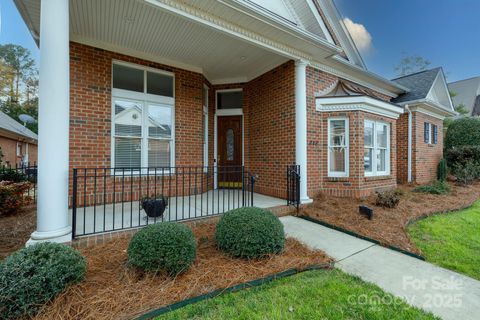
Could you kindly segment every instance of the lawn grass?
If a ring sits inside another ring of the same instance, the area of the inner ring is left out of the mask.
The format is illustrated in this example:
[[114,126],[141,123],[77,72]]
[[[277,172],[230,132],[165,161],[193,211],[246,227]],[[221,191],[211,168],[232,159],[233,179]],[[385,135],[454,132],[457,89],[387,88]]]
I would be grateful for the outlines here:
[[438,265],[467,275],[480,280],[480,199],[470,208],[452,213],[433,216],[416,222],[408,228],[409,235],[417,247],[421,249],[423,257],[428,261]]
[[400,319],[404,320],[413,319],[437,319],[432,315],[410,306],[386,293],[376,286],[364,282],[358,278],[346,274],[338,270],[320,270],[307,272],[290,277],[274,281],[262,286],[227,294],[184,307],[160,316],[156,319],[291,319]]

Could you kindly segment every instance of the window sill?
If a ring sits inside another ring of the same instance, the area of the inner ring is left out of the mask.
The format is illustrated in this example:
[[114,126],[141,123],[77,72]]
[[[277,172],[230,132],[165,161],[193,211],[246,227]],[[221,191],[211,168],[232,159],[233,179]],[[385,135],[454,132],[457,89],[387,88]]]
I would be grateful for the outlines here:
[[328,178],[327,176],[327,181],[330,182],[347,182],[349,181],[349,177],[333,177],[329,176]]
[[390,175],[381,175],[379,176],[365,176],[365,181],[370,181],[383,180],[387,180],[392,179],[392,176]]

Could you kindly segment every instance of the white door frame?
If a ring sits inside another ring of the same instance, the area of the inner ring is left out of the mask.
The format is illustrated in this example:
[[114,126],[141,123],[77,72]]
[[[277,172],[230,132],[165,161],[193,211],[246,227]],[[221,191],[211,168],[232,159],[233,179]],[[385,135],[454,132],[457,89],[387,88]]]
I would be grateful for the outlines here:
[[228,109],[217,109],[217,92],[227,92],[244,91],[240,87],[239,89],[235,89],[215,90],[215,104],[214,127],[214,185],[214,189],[218,189],[218,175],[217,168],[218,164],[217,160],[218,154],[217,155],[218,149],[218,117],[231,116],[242,116],[242,167],[244,164],[244,160],[245,156],[244,149],[244,121],[243,110],[242,108]]

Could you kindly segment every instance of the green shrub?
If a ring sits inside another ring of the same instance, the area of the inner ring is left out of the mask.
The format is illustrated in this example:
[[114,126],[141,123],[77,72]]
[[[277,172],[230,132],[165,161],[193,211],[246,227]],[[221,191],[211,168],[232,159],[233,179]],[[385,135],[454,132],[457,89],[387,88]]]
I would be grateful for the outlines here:
[[401,191],[393,190],[386,190],[388,191],[378,192],[377,193],[375,205],[386,208],[395,208],[398,204],[400,201]]
[[196,254],[196,242],[192,232],[186,225],[170,222],[161,223],[150,225],[141,230],[133,236],[128,248],[128,260],[129,264],[145,271],[158,272],[164,271],[171,275],[176,275],[186,270],[193,264]]
[[216,226],[215,237],[218,248],[234,256],[249,259],[260,258],[270,254],[279,253],[284,249],[285,237],[283,226],[279,219],[270,212],[259,208],[252,207],[248,208],[241,208],[229,211],[224,214]]
[[413,192],[422,193],[436,194],[437,195],[446,194],[450,192],[450,188],[447,182],[445,181],[437,181],[429,185],[427,185],[419,186],[413,189]]
[[446,151],[455,147],[468,146],[476,146],[480,145],[480,118],[476,117],[466,117],[457,119],[450,124],[447,131],[444,142]]
[[0,168],[0,181],[21,182],[28,181],[28,177],[23,173],[17,170],[3,167],[4,168]]
[[2,319],[12,319],[20,317],[31,316],[38,312],[42,305],[54,298],[68,286],[83,280],[86,270],[86,262],[79,252],[66,245],[55,243],[41,243],[21,249],[8,257],[0,264],[0,314]]
[[441,159],[437,167],[437,179],[440,181],[446,181],[448,174],[448,169],[446,159]]
[[27,192],[31,187],[30,183],[26,182],[14,183],[7,181],[2,181],[0,184],[0,215],[9,214],[13,214],[15,213],[24,206],[31,202],[31,198],[27,196]]
[[465,184],[469,184],[480,177],[480,164],[473,161],[469,161],[463,164],[458,164],[453,166],[452,171],[453,175],[456,177],[458,182]]
[[446,151],[446,158],[448,166],[451,168],[455,166],[462,166],[469,162],[480,164],[480,146],[460,146],[462,147],[457,147],[450,149]]

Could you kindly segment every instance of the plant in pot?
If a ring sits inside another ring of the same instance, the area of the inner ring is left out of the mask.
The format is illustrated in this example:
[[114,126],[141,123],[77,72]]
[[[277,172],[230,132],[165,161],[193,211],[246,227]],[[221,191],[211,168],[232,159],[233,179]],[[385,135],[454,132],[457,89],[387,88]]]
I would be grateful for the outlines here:
[[156,196],[147,196],[142,198],[140,202],[141,203],[141,207],[146,213],[149,218],[157,218],[162,216],[165,210],[168,205],[168,199],[166,196],[162,195],[158,195]]

